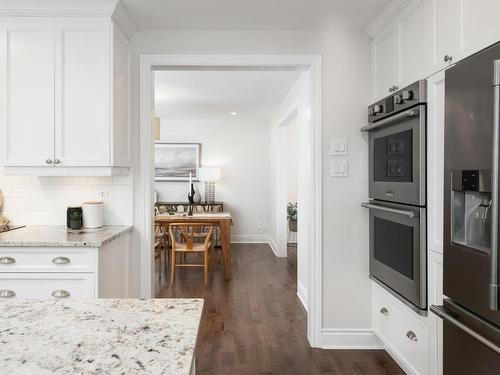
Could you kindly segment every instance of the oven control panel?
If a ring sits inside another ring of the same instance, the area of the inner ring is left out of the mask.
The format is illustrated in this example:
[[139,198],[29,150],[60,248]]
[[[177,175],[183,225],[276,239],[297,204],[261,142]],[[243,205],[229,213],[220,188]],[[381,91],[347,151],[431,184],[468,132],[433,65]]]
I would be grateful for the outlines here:
[[401,111],[419,104],[426,103],[427,97],[426,80],[420,80],[371,105],[368,108],[368,122],[373,123],[384,118]]

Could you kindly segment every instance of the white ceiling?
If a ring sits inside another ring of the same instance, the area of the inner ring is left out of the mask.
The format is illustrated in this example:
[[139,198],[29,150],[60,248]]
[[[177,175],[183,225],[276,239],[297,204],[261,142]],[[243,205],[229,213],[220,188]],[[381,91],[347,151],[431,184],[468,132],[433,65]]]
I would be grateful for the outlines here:
[[323,30],[346,27],[364,29],[375,15],[377,15],[390,0],[122,0],[140,30],[177,29],[188,29],[201,30],[205,29],[228,30]]
[[156,71],[154,79],[155,85],[155,111],[157,117],[176,119],[216,119],[233,118],[232,112],[237,112],[237,118],[244,119],[250,119],[269,120],[288,91],[300,75],[298,71],[186,71]]

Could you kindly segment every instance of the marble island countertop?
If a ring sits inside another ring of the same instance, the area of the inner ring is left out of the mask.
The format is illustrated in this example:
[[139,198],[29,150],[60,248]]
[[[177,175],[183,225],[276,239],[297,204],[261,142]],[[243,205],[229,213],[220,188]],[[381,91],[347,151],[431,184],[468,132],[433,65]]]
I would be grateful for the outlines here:
[[192,366],[197,335],[203,308],[203,299],[153,299],[149,300],[129,299],[97,299],[93,300],[8,300],[0,302],[0,373],[5,374],[149,374],[188,375]]
[[66,226],[46,225],[38,225],[36,226],[28,226],[10,231],[6,232],[0,233],[0,247],[99,247],[131,231],[133,226],[107,226],[97,229],[67,230]]

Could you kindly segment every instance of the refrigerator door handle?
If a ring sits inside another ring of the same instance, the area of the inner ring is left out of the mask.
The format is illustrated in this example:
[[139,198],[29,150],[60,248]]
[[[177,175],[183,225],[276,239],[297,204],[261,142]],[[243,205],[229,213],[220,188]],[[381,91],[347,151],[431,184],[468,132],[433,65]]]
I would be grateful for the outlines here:
[[491,197],[492,195],[491,220],[491,245],[490,270],[489,301],[490,309],[497,311],[499,310],[499,277],[498,273],[499,265],[498,242],[499,208],[499,168],[500,146],[500,60],[494,60],[494,75],[493,84],[494,96],[493,136],[492,159],[492,171],[491,176],[492,182]]
[[493,342],[474,331],[446,312],[444,306],[439,306],[431,305],[430,310],[439,317],[448,323],[463,331],[486,346],[488,347],[499,355],[500,355],[500,347]]

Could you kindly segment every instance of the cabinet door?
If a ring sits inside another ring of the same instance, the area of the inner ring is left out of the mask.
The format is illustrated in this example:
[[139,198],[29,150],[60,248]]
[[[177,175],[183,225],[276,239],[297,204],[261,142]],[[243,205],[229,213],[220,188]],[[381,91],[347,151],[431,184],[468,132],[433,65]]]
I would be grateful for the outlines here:
[[419,0],[414,3],[404,11],[397,23],[400,41],[399,57],[400,71],[400,82],[402,86],[410,84],[426,76],[430,73],[432,66],[432,57],[430,48],[432,36],[431,29],[425,26],[428,24],[427,9],[426,5],[423,0]]
[[500,40],[500,24],[498,15],[500,14],[500,1],[496,0],[457,0],[453,2],[453,12],[454,26],[453,35],[456,54],[459,59],[470,55]]
[[54,30],[52,24],[41,20],[31,19],[25,19],[21,22],[2,22],[0,26],[0,113],[2,146],[4,165],[13,166],[51,166],[46,162],[53,159],[54,153]]
[[428,211],[428,245],[430,249],[439,253],[443,253],[443,197],[444,183],[443,179],[444,169],[444,125],[445,83],[445,73],[442,71],[437,73],[428,79],[428,103],[427,148],[427,164],[428,176],[427,181]]
[[429,9],[428,9],[430,17],[432,34],[432,57],[433,73],[444,68],[453,63],[453,58],[458,59],[458,56],[453,56],[454,53],[452,43],[453,17],[452,18],[453,12],[452,12],[454,0],[429,0]]
[[374,80],[373,84],[374,90],[374,97],[377,99],[381,98],[390,94],[390,88],[399,83],[398,42],[397,26],[391,26],[380,33],[372,42],[372,51],[373,73]]
[[55,32],[56,100],[55,104],[56,122],[55,164],[63,166],[107,166],[110,162],[109,158],[110,144],[109,138],[111,118],[110,111],[110,24],[106,21],[89,19],[81,20],[71,20],[56,22]]

